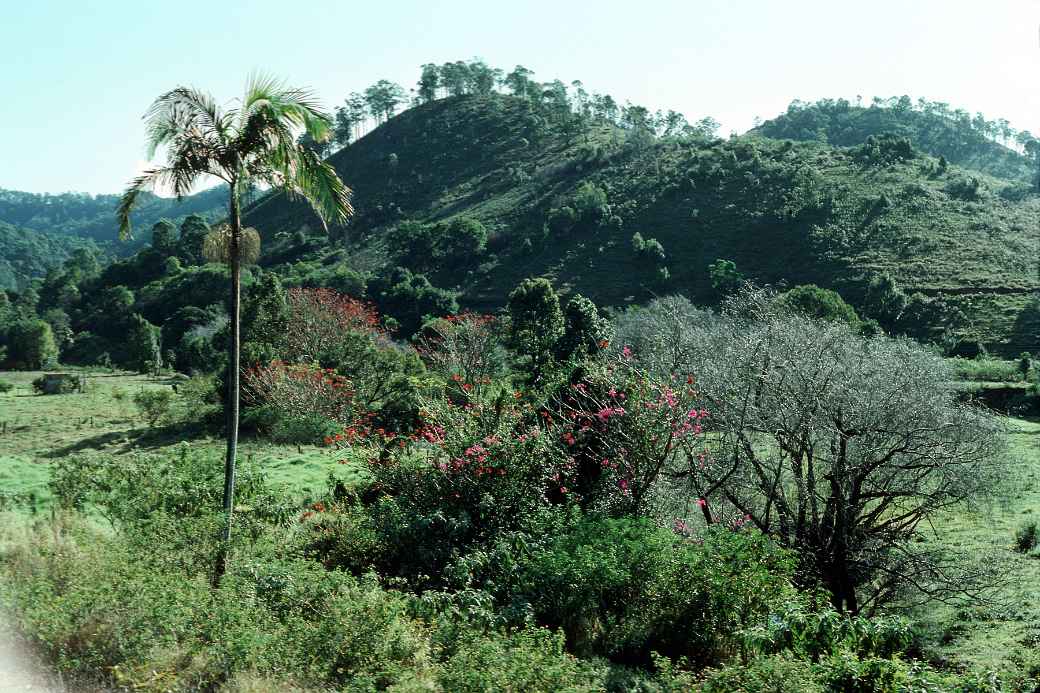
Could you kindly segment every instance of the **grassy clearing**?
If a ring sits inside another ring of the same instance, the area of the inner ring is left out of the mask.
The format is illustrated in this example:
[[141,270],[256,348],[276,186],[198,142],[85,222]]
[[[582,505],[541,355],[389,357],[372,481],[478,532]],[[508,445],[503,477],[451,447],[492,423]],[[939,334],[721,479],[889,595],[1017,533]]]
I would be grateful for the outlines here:
[[[31,384],[40,372],[1,372],[0,378],[15,385],[12,391],[0,395],[0,498],[18,497],[29,512],[48,509],[51,498],[47,487],[50,462],[67,456],[164,454],[183,444],[218,457],[224,452],[224,442],[221,438],[176,426],[150,428],[132,402],[133,394],[142,389],[162,389],[171,387],[165,380],[137,374],[117,373],[86,373],[86,385],[83,393],[44,396],[33,393]],[[312,446],[280,445],[245,436],[240,443],[240,454],[261,466],[274,485],[283,487],[304,503],[325,488],[330,473],[348,484],[358,480],[359,470],[347,453]]]
[[[994,607],[959,607],[930,605],[913,615],[922,628],[930,655],[958,666],[971,666],[1001,671],[1018,665],[1040,646],[1040,553],[1024,554],[1009,552],[1009,579],[1002,587],[1002,596],[1007,604]],[[1040,520],[1040,420],[1010,419],[1009,443],[1015,471],[1008,494],[1001,502],[972,514],[952,515],[936,526],[937,539],[952,548],[976,555],[995,549],[1009,550],[1014,544],[1016,531],[1025,521]]]

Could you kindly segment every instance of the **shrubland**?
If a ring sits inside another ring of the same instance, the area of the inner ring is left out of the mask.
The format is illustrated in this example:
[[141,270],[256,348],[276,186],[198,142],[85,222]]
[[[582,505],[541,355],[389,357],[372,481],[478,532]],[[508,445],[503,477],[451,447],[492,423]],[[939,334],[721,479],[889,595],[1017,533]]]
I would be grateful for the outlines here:
[[[222,465],[216,453],[186,445],[124,457],[70,455],[51,464],[52,514],[5,535],[0,594],[21,630],[60,668],[136,690],[618,690],[1033,691],[1029,663],[1005,672],[955,671],[922,657],[923,642],[905,607],[924,600],[972,604],[989,597],[993,573],[949,570],[960,559],[925,542],[921,526],[952,510],[967,512],[1003,488],[999,419],[974,404],[957,403],[939,357],[907,341],[864,332],[845,318],[810,314],[786,296],[741,289],[720,312],[698,308],[678,296],[606,316],[588,299],[561,300],[549,282],[530,282],[513,292],[506,316],[458,314],[427,322],[412,345],[393,341],[373,307],[328,290],[286,288],[267,274],[249,288],[244,311],[244,350],[254,360],[244,375],[246,416],[258,435],[307,441],[357,469],[354,475],[330,476],[326,489],[301,500],[247,457],[241,465],[228,570],[214,587],[211,569],[220,552]],[[194,407],[179,403],[219,401],[216,380],[181,381],[164,420],[184,427]],[[207,426],[201,405],[192,425]]]

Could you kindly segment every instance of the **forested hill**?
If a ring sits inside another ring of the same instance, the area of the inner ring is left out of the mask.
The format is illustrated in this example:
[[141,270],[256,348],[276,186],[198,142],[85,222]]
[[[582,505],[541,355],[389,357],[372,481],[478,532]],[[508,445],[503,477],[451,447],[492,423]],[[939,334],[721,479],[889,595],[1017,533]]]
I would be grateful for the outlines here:
[[915,103],[907,96],[887,99],[877,99],[868,107],[857,106],[844,99],[826,99],[811,103],[793,102],[785,113],[756,127],[755,132],[774,138],[824,142],[840,146],[852,146],[864,143],[868,137],[889,133],[908,138],[914,146],[931,155],[945,158],[948,162],[1010,180],[1032,183],[1037,173],[1034,136],[1029,131],[1015,131],[1005,119],[989,120],[982,114],[972,115],[961,109],[951,109],[948,104],[920,99]]
[[[121,196],[117,194],[93,195],[82,193],[40,194],[0,189],[0,220],[17,227],[93,240],[99,243],[109,243],[117,238],[115,214]],[[177,220],[192,214],[198,214],[214,219],[224,213],[227,195],[225,186],[218,186],[187,197],[179,202],[172,198],[165,198],[149,193],[142,195],[133,215],[135,228],[148,228],[162,217]]]
[[115,214],[120,195],[91,195],[83,193],[41,194],[0,189],[0,290],[25,288],[34,278],[42,277],[49,269],[59,267],[76,249],[83,248],[93,251],[102,262],[131,254],[148,241],[147,230],[162,217],[178,221],[191,214],[198,214],[212,221],[223,216],[226,203],[226,188],[220,186],[191,195],[180,202],[147,193],[141,198],[142,202],[133,215],[135,229],[144,230],[144,234],[129,242],[118,242]]
[[92,240],[24,228],[19,228],[0,221],[0,291],[20,290],[27,286],[32,278],[41,277],[50,269],[62,265],[77,249],[85,249],[97,254],[99,250]]
[[[549,276],[561,290],[585,294],[600,304],[618,306],[678,291],[707,304],[719,299],[708,265],[729,259],[743,276],[761,283],[810,284],[836,289],[863,314],[877,319],[888,329],[935,341],[952,337],[1009,353],[1038,348],[1038,225],[1040,201],[1026,186],[965,169],[928,154],[901,137],[879,136],[850,147],[766,138],[777,127],[722,141],[703,129],[685,127],[671,135],[640,121],[576,115],[529,99],[492,93],[437,99],[399,114],[329,159],[355,194],[356,217],[347,229],[332,229],[329,239],[313,233],[319,227],[306,208],[279,197],[264,199],[247,211],[247,221],[265,236],[264,265],[277,270],[291,283],[322,284],[369,296],[408,329],[457,300],[461,306],[488,312],[502,307],[510,290],[526,276]],[[903,132],[921,119],[911,112]]]

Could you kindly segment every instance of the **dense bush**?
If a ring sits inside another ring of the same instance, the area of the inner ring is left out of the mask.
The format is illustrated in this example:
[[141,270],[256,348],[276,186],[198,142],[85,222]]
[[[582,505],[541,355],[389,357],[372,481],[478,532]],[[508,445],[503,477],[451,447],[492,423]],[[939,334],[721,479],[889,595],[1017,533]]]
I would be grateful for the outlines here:
[[673,658],[683,657],[700,667],[725,661],[740,653],[743,630],[764,623],[772,610],[793,591],[788,581],[794,566],[789,556],[758,532],[713,529],[694,542],[645,520],[617,519],[589,519],[579,523],[523,565],[520,583],[540,622],[564,628],[570,646],[579,653],[605,655],[648,665],[651,651]]

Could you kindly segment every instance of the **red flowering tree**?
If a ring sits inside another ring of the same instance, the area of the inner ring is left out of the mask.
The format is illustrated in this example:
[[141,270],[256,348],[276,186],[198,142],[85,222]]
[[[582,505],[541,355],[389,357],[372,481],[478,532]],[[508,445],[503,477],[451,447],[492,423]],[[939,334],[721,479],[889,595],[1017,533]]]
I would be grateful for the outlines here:
[[348,335],[382,336],[379,324],[379,315],[371,305],[329,289],[292,288],[288,290],[286,298],[290,317],[289,328],[284,336],[285,341],[282,356],[288,362],[308,362],[317,360],[337,349]]
[[355,418],[354,391],[350,382],[330,369],[323,369],[311,364],[289,364],[274,360],[271,364],[254,366],[243,373],[243,395],[247,402],[270,408],[276,415],[276,420],[289,422],[318,417],[325,420],[331,426],[348,422]]

